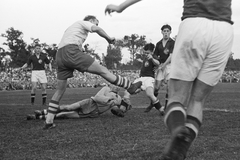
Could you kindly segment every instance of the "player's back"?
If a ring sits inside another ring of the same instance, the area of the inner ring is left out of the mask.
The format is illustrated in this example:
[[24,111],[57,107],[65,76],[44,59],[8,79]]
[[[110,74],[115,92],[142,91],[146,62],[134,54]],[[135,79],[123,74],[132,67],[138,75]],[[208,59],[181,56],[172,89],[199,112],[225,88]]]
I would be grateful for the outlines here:
[[231,19],[232,12],[231,7],[231,1],[233,0],[184,0],[184,9],[183,13],[182,20],[186,18],[195,17],[204,17],[209,19],[221,21],[225,21],[230,23],[233,24],[232,20]]
[[84,21],[80,20],[74,23],[66,29],[60,43],[59,44],[59,48],[61,48],[69,44],[75,44],[79,46],[80,47],[82,47],[82,45],[86,39],[88,35],[89,32],[91,32],[91,28],[93,24],[88,21]]

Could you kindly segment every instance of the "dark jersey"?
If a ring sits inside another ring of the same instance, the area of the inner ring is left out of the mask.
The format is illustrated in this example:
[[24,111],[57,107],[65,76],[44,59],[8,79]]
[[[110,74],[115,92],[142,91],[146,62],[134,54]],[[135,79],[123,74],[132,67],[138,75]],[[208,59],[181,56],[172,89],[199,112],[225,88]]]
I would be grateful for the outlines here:
[[45,70],[45,64],[49,64],[50,62],[50,61],[47,57],[47,56],[41,53],[38,59],[37,56],[35,54],[30,56],[27,62],[28,65],[32,64],[32,68],[33,66],[32,70]]
[[184,9],[182,17],[182,20],[186,19],[184,18],[195,17],[202,17],[214,20],[223,21],[230,22],[228,23],[233,24],[233,22],[231,19],[232,12],[231,7],[231,0],[184,0]]
[[152,60],[148,60],[146,57],[143,61],[143,62],[140,73],[140,77],[153,77],[153,78],[155,77],[154,68],[155,66]]
[[[166,44],[164,48],[162,42],[162,40],[160,40],[156,45],[154,52],[153,57],[159,60],[160,64],[164,63],[168,58],[170,54],[171,53],[173,52],[175,41],[172,39],[170,37]],[[167,54],[163,51],[166,50],[167,50]]]

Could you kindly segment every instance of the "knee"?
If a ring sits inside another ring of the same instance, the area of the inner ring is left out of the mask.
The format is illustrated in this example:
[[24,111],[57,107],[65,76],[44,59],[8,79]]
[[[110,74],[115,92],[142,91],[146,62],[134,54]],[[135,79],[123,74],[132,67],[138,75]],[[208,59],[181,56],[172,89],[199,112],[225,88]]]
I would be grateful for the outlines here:
[[34,85],[32,88],[33,93],[34,92],[36,92],[36,88],[37,89]]
[[169,97],[168,98],[168,106],[170,106],[172,104],[180,104],[182,106],[186,107],[187,105],[187,97],[186,97],[182,95],[173,95]]
[[108,73],[108,69],[105,67],[101,66],[99,69],[98,74],[101,75],[106,75]]

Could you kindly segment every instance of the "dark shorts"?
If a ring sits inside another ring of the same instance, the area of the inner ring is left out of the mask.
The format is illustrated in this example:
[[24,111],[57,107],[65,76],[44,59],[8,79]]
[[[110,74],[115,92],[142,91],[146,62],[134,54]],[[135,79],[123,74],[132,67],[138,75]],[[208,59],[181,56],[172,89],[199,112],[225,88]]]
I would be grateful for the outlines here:
[[69,78],[73,77],[73,73],[75,69],[81,72],[85,72],[92,64],[94,61],[94,60],[91,56],[84,53],[85,52],[80,51],[79,46],[71,44],[60,48],[57,52],[56,56],[57,68],[57,79],[62,80],[66,80]]

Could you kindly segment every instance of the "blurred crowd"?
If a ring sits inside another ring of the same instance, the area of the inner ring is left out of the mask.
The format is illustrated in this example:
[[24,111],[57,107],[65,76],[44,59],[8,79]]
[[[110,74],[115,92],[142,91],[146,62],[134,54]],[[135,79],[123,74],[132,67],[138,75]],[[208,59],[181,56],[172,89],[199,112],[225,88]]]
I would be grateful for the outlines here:
[[220,82],[227,83],[238,83],[240,78],[240,71],[225,71],[222,76],[220,80]]
[[[0,90],[31,90],[31,70],[8,69],[7,69],[8,70],[0,72]],[[81,73],[77,71],[74,72],[74,77],[69,79],[67,88],[93,87],[100,87],[106,85],[108,82],[101,77],[100,76],[88,73]],[[225,71],[222,76],[220,80],[220,82],[227,83],[238,83],[240,78],[240,71]],[[138,78],[139,74],[139,70],[123,70],[125,71],[117,70],[111,70],[112,73],[126,77],[132,81],[137,78]],[[50,89],[56,89],[56,70],[51,71],[53,72],[47,71],[46,72],[48,80],[47,88]],[[38,87],[40,90],[40,85]]]
[[[8,69],[5,71],[0,72],[0,91],[3,90],[31,90],[31,70],[21,70],[17,68],[18,69]],[[74,73],[74,77],[69,79],[68,80],[68,88],[92,87],[96,88],[97,87],[104,86],[109,83],[108,82],[100,76],[93,74],[87,73],[83,73],[76,71]],[[48,71],[46,71],[47,79],[48,77],[47,89],[56,89],[57,82],[56,79],[56,71],[54,68],[52,72]],[[139,76],[139,71],[126,71],[112,70],[111,72],[115,74],[121,75],[133,81],[135,79]],[[41,87],[39,84],[38,86],[39,90]]]

